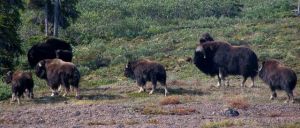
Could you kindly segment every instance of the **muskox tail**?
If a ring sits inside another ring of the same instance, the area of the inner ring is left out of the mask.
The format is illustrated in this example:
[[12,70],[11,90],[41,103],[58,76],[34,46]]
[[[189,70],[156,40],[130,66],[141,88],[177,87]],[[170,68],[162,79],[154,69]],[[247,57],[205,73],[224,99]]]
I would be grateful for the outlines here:
[[79,86],[79,82],[81,77],[79,70],[75,67],[74,66],[74,70],[72,78],[71,85],[76,88],[80,87]]

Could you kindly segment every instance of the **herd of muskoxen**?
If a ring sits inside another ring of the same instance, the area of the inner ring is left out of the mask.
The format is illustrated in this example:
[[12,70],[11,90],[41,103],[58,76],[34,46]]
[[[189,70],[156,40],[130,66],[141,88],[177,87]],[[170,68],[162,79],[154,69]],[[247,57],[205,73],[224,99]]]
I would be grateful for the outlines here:
[[[229,85],[229,81],[225,79],[229,75],[239,75],[243,77],[241,84],[242,88],[249,76],[252,81],[251,87],[255,86],[254,83],[254,78],[258,75],[270,87],[271,93],[271,100],[277,97],[276,90],[282,90],[286,91],[288,98],[286,102],[294,102],[293,91],[297,82],[297,77],[295,72],[277,60],[270,59],[262,62],[259,67],[257,54],[248,47],[242,46],[234,46],[227,42],[219,41],[215,41],[207,32],[200,37],[195,50],[193,59],[189,58],[188,62],[193,62],[197,68],[205,74],[212,76],[217,76],[218,80],[217,86]],[[27,55],[29,64],[35,71],[36,76],[46,81],[52,92],[51,96],[58,95],[58,92],[62,86],[65,91],[64,96],[68,94],[70,90],[75,90],[76,94],[76,98],[80,99],[79,89],[80,73],[76,66],[72,62],[72,48],[69,44],[62,40],[52,38],[45,40],[45,42],[32,46]],[[129,78],[135,79],[137,84],[140,88],[138,92],[142,92],[145,91],[145,86],[148,81],[152,82],[152,89],[149,94],[152,94],[155,90],[158,81],[163,86],[165,91],[164,94],[168,94],[167,86],[166,82],[167,76],[166,70],[162,64],[146,59],[141,59],[128,62],[124,69],[124,75]],[[20,103],[19,98],[24,95],[22,93],[27,92],[29,98],[33,98],[33,90],[34,84],[31,72],[17,71],[13,72],[9,71],[5,76],[4,79],[7,84],[11,83],[12,93],[12,102],[17,99],[18,103]]]

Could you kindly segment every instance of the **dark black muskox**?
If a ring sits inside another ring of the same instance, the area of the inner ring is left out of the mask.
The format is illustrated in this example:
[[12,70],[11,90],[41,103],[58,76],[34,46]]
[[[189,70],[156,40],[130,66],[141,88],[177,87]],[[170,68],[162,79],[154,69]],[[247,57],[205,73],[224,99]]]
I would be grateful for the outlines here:
[[159,64],[159,63],[148,60],[138,60],[134,61],[129,61],[125,68],[124,75],[127,77],[137,80],[137,84],[140,88],[139,93],[143,91],[145,91],[144,86],[145,86],[147,81],[151,81],[153,86],[152,89],[149,94],[151,94],[155,91],[157,83],[158,80],[164,88],[165,92],[165,96],[166,96],[168,92],[166,82],[166,71],[163,65]]
[[20,102],[19,98],[24,95],[23,94],[26,90],[28,94],[28,97],[32,99],[34,96],[33,92],[34,84],[32,77],[32,74],[28,72],[14,71],[16,72],[9,71],[4,77],[4,79],[7,84],[11,84],[12,96],[11,102],[15,101],[17,99],[18,104],[20,104]]
[[76,92],[76,98],[80,98],[79,93],[79,89],[80,73],[79,71],[74,64],[70,62],[66,62],[60,59],[44,59],[46,60],[41,60],[36,66],[35,72],[38,77],[46,80],[47,81],[47,85],[52,89],[52,96],[56,95],[59,87],[61,84],[65,89],[65,94],[62,96],[66,96],[69,92],[70,90],[70,86],[74,88]]
[[[71,52],[72,53],[72,49],[71,45],[62,40],[57,39],[53,38],[49,38],[51,39],[47,39],[46,42],[34,45],[31,47],[27,54],[29,64],[32,68],[36,66],[36,65],[40,60],[47,59],[51,59],[56,58],[56,54],[57,50],[67,50]],[[60,55],[59,57],[64,60],[70,62],[71,62],[72,58],[72,54],[69,54],[66,56],[63,55],[65,54],[58,54]]]
[[[209,42],[197,44],[197,47],[194,54],[194,63],[198,69],[199,69],[206,74],[213,76],[217,75],[218,77],[218,86],[223,85],[221,81],[225,82],[225,77],[229,75],[242,75],[244,79],[243,80],[241,84],[242,87],[246,81],[248,77],[251,77],[252,81],[252,86],[254,86],[254,79],[257,74],[258,68],[258,60],[256,54],[250,49],[246,47],[238,46],[233,46],[228,43],[219,41],[209,41]],[[226,83],[228,84],[228,80]]]
[[72,51],[68,50],[62,50],[58,49],[60,50],[56,50],[56,58],[58,58],[68,62],[72,62],[72,59],[73,55]]
[[267,84],[268,84],[272,92],[270,99],[272,100],[277,97],[276,91],[274,90],[285,90],[288,96],[288,100],[286,101],[287,103],[291,99],[293,104],[294,100],[293,91],[296,85],[297,81],[297,77],[295,72],[287,67],[286,68],[283,64],[276,60],[274,60],[270,59],[272,60],[267,60],[262,62],[262,66],[260,70],[259,71],[259,77]]

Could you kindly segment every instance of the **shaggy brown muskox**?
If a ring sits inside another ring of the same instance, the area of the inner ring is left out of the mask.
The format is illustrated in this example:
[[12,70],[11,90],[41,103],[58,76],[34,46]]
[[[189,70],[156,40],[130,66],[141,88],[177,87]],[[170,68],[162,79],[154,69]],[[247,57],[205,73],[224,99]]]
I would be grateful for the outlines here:
[[17,71],[13,73],[14,72],[10,71],[5,75],[5,77],[4,79],[7,84],[11,84],[12,96],[11,103],[17,99],[18,104],[20,104],[20,97],[24,95],[23,94],[26,90],[28,94],[28,97],[32,99],[34,96],[33,91],[34,83],[32,78],[32,74],[28,72],[25,72]]
[[292,100],[292,104],[294,101],[293,91],[296,85],[297,81],[297,77],[295,72],[287,67],[286,68],[283,64],[276,60],[274,60],[270,59],[272,60],[267,60],[262,62],[262,66],[260,70],[259,71],[259,77],[267,84],[268,84],[272,92],[270,99],[272,100],[277,97],[276,90],[285,90],[288,96],[288,100],[285,102],[289,102],[289,100]]
[[38,77],[46,80],[48,85],[52,90],[52,94],[51,96],[57,95],[57,90],[61,84],[65,89],[65,94],[62,96],[66,96],[69,93],[70,89],[70,85],[75,89],[76,93],[76,98],[80,98],[79,93],[79,87],[80,75],[79,71],[74,64],[70,62],[66,62],[60,59],[44,59],[46,60],[41,60],[36,66],[36,74]]
[[[194,54],[194,63],[198,69],[199,69],[204,73],[213,76],[217,75],[218,77],[218,84],[217,86],[223,85],[225,80],[225,77],[229,75],[242,75],[244,79],[243,80],[241,84],[242,87],[246,81],[248,77],[251,77],[252,81],[252,88],[254,85],[254,79],[257,74],[258,68],[258,60],[256,54],[250,49],[246,47],[238,46],[233,46],[228,43],[219,41],[209,41],[209,42],[197,44],[197,47]],[[227,80],[227,85],[229,84]]]
[[[46,42],[34,45],[31,47],[27,54],[29,64],[32,68],[36,66],[36,65],[40,60],[47,59],[52,59],[56,58],[56,51],[59,50],[67,50],[71,52],[72,52],[72,48],[71,45],[62,40],[57,39],[53,38],[49,38],[51,39],[47,39]],[[68,54],[68,56],[63,56],[63,54],[60,54],[60,58],[65,61],[71,62],[72,58],[72,54]]]
[[166,96],[168,92],[166,82],[166,71],[163,65],[159,64],[159,63],[148,60],[138,60],[134,61],[129,61],[125,68],[124,75],[127,77],[137,80],[137,84],[140,88],[139,93],[143,91],[145,91],[144,86],[145,86],[147,81],[151,81],[153,86],[152,89],[149,94],[151,94],[155,91],[157,83],[158,80],[164,88],[165,92],[165,96]]

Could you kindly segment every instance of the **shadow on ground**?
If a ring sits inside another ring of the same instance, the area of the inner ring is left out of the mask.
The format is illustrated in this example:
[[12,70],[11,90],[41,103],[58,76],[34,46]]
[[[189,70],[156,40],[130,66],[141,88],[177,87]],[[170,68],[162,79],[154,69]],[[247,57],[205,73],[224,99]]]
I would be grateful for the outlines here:
[[110,94],[83,94],[82,96],[81,94],[82,100],[110,100],[121,99],[125,98],[123,96]]
[[[168,88],[169,94],[171,95],[175,95],[173,94],[178,95],[196,95],[200,96],[205,95],[210,93],[208,92],[204,92],[201,90],[197,89],[193,89],[177,88]],[[164,94],[164,89],[160,88],[156,90],[158,91],[157,92]]]
[[41,104],[55,103],[59,103],[67,101],[69,99],[67,97],[57,96],[51,97],[53,96],[42,96],[44,97],[35,98],[33,101],[34,103]]

